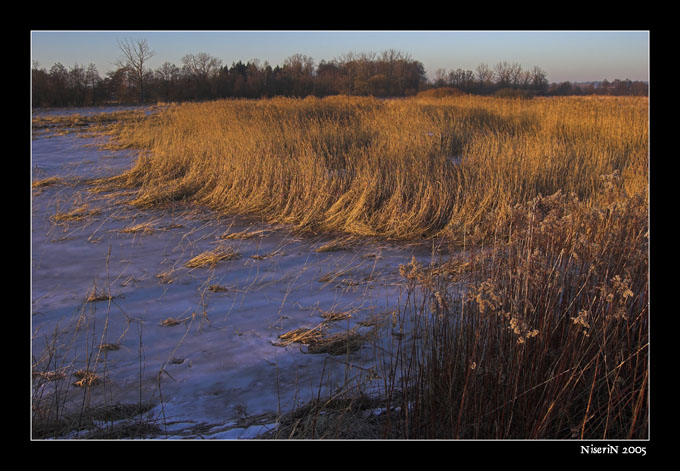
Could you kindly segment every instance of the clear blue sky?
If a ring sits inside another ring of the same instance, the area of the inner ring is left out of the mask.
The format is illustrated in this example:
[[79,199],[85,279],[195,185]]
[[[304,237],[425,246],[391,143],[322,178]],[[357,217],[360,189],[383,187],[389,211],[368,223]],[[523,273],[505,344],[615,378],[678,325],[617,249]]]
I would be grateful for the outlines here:
[[550,82],[613,79],[649,80],[649,31],[350,31],[121,31],[31,31],[31,59],[47,70],[58,61],[68,68],[78,64],[84,66],[94,62],[101,76],[115,68],[115,62],[121,56],[116,41],[127,39],[145,39],[155,54],[148,64],[153,70],[166,61],[181,67],[181,59],[185,54],[205,52],[222,60],[224,66],[240,60],[246,62],[256,58],[273,66],[282,65],[285,58],[297,53],[311,56],[317,65],[321,60],[329,61],[349,52],[381,52],[388,49],[398,50],[423,63],[430,79],[438,68],[449,70],[458,68],[474,70],[481,62],[491,66],[502,61],[520,63],[525,70],[538,66],[546,71]]

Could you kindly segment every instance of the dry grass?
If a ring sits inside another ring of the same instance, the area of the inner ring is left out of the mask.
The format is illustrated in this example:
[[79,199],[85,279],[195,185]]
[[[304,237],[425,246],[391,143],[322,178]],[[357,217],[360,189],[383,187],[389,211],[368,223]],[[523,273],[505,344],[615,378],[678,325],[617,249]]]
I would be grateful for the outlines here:
[[335,322],[337,321],[350,319],[355,311],[350,309],[349,311],[322,311],[320,316],[328,321]]
[[628,195],[646,191],[648,152],[647,98],[579,97],[514,100],[463,96],[402,100],[338,97],[315,99],[230,100],[177,106],[157,114],[153,119],[121,127],[117,135],[118,146],[145,150],[132,170],[108,183],[139,188],[134,204],[143,207],[186,198],[225,213],[256,214],[268,221],[291,224],[299,229],[336,231],[359,236],[379,236],[398,239],[445,236],[458,242],[492,238],[498,226],[492,216],[499,217],[540,194],[547,195],[559,190],[595,205],[601,176],[620,171]]
[[280,335],[279,341],[271,343],[275,346],[284,347],[294,343],[299,343],[307,346],[307,353],[314,354],[321,354],[326,353],[334,356],[352,353],[360,349],[366,342],[367,334],[363,334],[355,330],[331,334],[328,333],[328,324],[324,322],[313,328],[299,328]]
[[334,356],[353,353],[359,350],[366,342],[366,336],[352,329],[351,331],[338,333],[322,337],[315,341],[309,343],[307,353],[316,354],[321,354],[325,353]]
[[340,332],[332,333],[330,332],[335,322],[348,321],[357,310],[348,311],[321,311],[320,316],[325,320],[311,328],[304,327],[295,329],[278,336],[278,340],[271,343],[275,346],[285,347],[294,343],[302,344],[307,346],[307,353],[314,354],[328,354],[334,356],[353,353],[360,349],[375,332],[362,333],[358,329],[363,325]]
[[226,287],[221,285],[217,285],[213,284],[208,286],[208,290],[211,292],[226,292],[230,290]]
[[61,183],[63,182],[63,179],[59,177],[50,177],[42,179],[36,180],[32,182],[32,189],[42,189],[46,187]]
[[100,209],[89,209],[88,204],[84,204],[71,210],[66,212],[59,211],[54,214],[51,218],[52,221],[58,224],[81,221],[101,213]]
[[183,323],[186,321],[183,319],[178,319],[171,317],[170,317],[161,321],[160,325],[163,326],[175,326]]
[[246,240],[255,237],[263,237],[271,232],[267,230],[259,230],[251,231],[245,230],[240,232],[224,234],[219,238],[226,240]]
[[79,380],[75,382],[72,385],[82,388],[96,385],[101,382],[101,377],[94,372],[85,370],[78,370],[72,374]]
[[116,344],[104,343],[98,346],[99,351],[101,352],[116,351],[120,349],[120,345]]
[[79,432],[79,438],[88,439],[122,439],[145,438],[162,435],[161,429],[151,422],[141,419],[142,415],[153,407],[152,403],[130,404],[118,404],[114,405],[91,407],[77,413],[67,414],[61,417],[55,422],[34,424],[33,433],[34,439],[49,438],[75,432]]
[[160,283],[166,284],[170,284],[174,282],[175,281],[175,277],[177,270],[173,268],[172,268],[157,274],[156,276],[160,281]]
[[88,294],[87,299],[86,297],[86,302],[91,303],[89,302],[108,301],[114,298],[111,296],[110,292],[106,289],[97,290],[96,282],[92,289]]
[[32,374],[33,379],[41,379],[48,382],[51,381],[57,381],[66,378],[66,373],[63,370],[59,371],[33,371]]
[[281,417],[277,428],[257,438],[264,439],[296,439],[300,440],[323,439],[339,439],[343,440],[392,438],[391,430],[395,427],[390,421],[384,401],[362,396],[358,398],[352,397],[335,397],[327,399],[312,401],[296,410]]
[[140,224],[135,224],[124,228],[119,232],[124,233],[134,233],[132,234],[140,233],[146,235],[151,235],[155,230],[155,226],[151,223],[138,223]]
[[327,326],[326,323],[322,323],[312,328],[298,328],[280,335],[278,337],[281,341],[271,342],[275,346],[284,347],[294,343],[299,343],[307,345],[319,341],[324,338],[324,332]]
[[[646,438],[648,423],[648,202],[649,126],[647,97],[572,97],[519,100],[484,97],[454,96],[400,100],[340,97],[317,99],[228,100],[176,106],[140,123],[121,125],[116,134],[117,146],[142,150],[134,169],[100,184],[136,190],[136,206],[151,207],[179,200],[194,202],[224,214],[253,214],[268,222],[287,224],[298,230],[409,240],[445,238],[454,256],[425,268],[414,261],[400,270],[410,290],[399,315],[409,314],[420,330],[418,347],[398,349],[399,384],[389,385],[390,401],[402,403],[397,436],[405,438]],[[298,329],[279,338],[279,346],[299,342],[311,346],[329,337],[323,323],[312,329]],[[235,255],[225,247],[193,258],[186,266],[212,266]],[[347,274],[339,272],[326,274],[318,281],[329,282]],[[466,287],[466,297],[455,297],[461,285]]]
[[[425,299],[420,315],[430,320],[422,324],[425,335],[422,353],[408,358],[418,366],[408,377],[409,392],[416,397],[404,435],[435,438],[577,438],[581,439],[646,438],[648,423],[648,272],[647,206],[643,197],[623,198],[620,192],[605,189],[602,199],[611,201],[606,210],[589,207],[575,197],[560,193],[535,199],[511,214],[514,230],[508,241],[489,250],[456,256],[432,270],[413,262],[401,271]],[[452,285],[463,278],[470,287],[463,299],[450,295]]]
[[320,246],[315,249],[315,252],[319,253],[339,251],[349,250],[353,244],[357,243],[356,237],[348,236],[350,237],[342,237],[335,239]]
[[214,268],[219,261],[230,260],[236,260],[241,258],[241,255],[229,246],[220,246],[212,250],[204,252],[194,257],[185,263],[186,268],[192,268],[209,267]]
[[[538,198],[515,208],[509,218],[515,229],[507,239],[492,247],[476,247],[427,266],[413,259],[399,270],[408,285],[407,297],[399,312],[380,316],[376,323],[391,317],[398,347],[387,371],[386,394],[381,403],[401,406],[392,411],[387,422],[349,407],[334,411],[333,400],[313,401],[281,419],[281,428],[267,436],[276,438],[525,439],[648,439],[649,389],[649,311],[647,205],[643,196],[624,198],[621,181],[615,177],[603,179],[601,201],[609,201],[604,208],[593,207],[561,192]],[[332,427],[333,421],[355,428],[350,438],[345,427]],[[325,338],[321,335],[309,343],[309,352]],[[468,288],[463,295],[457,293],[461,282]],[[345,353],[340,345],[328,354]]]

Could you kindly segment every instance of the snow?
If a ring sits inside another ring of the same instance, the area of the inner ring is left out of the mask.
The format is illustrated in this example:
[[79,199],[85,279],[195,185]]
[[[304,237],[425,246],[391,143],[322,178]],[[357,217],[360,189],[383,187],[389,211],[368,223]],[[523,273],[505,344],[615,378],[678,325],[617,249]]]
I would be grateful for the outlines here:
[[[95,404],[152,402],[155,406],[146,414],[167,434],[159,438],[249,439],[275,426],[275,417],[319,396],[327,395],[354,381],[377,393],[385,383],[375,358],[396,337],[387,335],[374,342],[388,342],[377,349],[370,342],[350,355],[307,354],[303,345],[274,346],[279,335],[294,329],[320,325],[323,311],[351,311],[351,318],[328,324],[336,333],[360,327],[357,322],[396,310],[403,291],[398,265],[409,262],[414,254],[419,261],[429,263],[432,251],[422,246],[372,242],[346,250],[316,253],[314,249],[334,238],[330,236],[313,238],[294,235],[284,227],[275,227],[244,217],[219,217],[206,210],[182,207],[141,211],[117,202],[107,193],[95,193],[78,179],[117,173],[133,165],[135,153],[100,150],[92,139],[70,134],[52,137],[40,134],[32,142],[33,180],[56,176],[66,181],[32,192],[32,355],[34,363],[47,352],[47,345],[56,337],[57,355],[50,364],[39,364],[43,370],[94,368],[106,380],[92,387],[88,400]],[[230,246],[242,256],[235,260],[224,260],[211,267],[190,269],[183,266],[190,258],[219,246]],[[57,224],[50,218],[56,213],[83,204],[100,211],[83,220]],[[81,405],[86,390],[70,386],[74,380],[69,374],[61,386],[69,394],[67,404]],[[224,240],[220,235],[242,231],[265,231],[247,240]],[[92,290],[110,293],[112,299],[86,302]],[[117,344],[121,348],[101,352],[95,366],[98,344]],[[150,232],[121,232],[137,224],[149,224]],[[182,321],[175,325],[161,325],[168,317]],[[254,424],[239,419],[260,416],[262,420]]]

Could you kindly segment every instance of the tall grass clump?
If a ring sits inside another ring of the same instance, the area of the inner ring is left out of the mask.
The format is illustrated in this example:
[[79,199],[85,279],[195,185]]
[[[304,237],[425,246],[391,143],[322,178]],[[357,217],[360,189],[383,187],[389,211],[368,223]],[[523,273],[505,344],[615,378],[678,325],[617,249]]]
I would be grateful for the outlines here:
[[[464,252],[435,267],[424,267],[413,263],[402,270],[413,291],[420,291],[425,300],[420,316],[427,317],[421,349],[406,359],[416,366],[405,381],[404,393],[410,406],[402,434],[407,437],[432,438],[541,439],[647,439],[648,424],[649,345],[648,341],[649,313],[647,206],[643,197],[621,199],[608,190],[602,197],[610,202],[605,208],[591,208],[573,195],[557,192],[549,197],[538,197],[512,211],[513,224],[518,228],[509,239],[492,247]],[[464,297],[451,296],[453,285],[464,280],[468,288]]]
[[149,206],[175,200],[190,200],[222,212],[255,214],[273,222],[288,223],[300,229],[341,231],[352,234],[407,239],[445,235],[461,242],[464,235],[487,240],[498,226],[492,218],[505,216],[514,205],[560,190],[590,202],[595,196],[600,176],[618,171],[626,182],[628,195],[645,191],[647,179],[647,101],[643,98],[580,98],[517,100],[463,96],[398,100],[346,97],[221,101],[183,104],[163,110],[144,122],[123,126],[117,136],[118,145],[143,149],[136,166],[116,179],[116,183],[138,188],[137,206]]

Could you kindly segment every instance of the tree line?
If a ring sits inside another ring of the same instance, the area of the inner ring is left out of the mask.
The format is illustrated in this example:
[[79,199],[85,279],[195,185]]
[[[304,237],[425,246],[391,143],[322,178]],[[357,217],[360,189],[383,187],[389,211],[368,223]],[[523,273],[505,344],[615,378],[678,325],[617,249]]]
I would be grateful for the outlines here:
[[32,107],[93,106],[112,103],[131,104],[165,101],[207,100],[221,98],[264,98],[276,96],[303,97],[311,95],[319,97],[338,94],[383,97],[399,97],[412,96],[429,89],[445,89],[461,93],[507,96],[523,96],[588,94],[647,95],[647,83],[627,80],[603,81],[597,87],[593,84],[549,83],[545,72],[538,65],[526,71],[517,63],[500,62],[492,67],[481,63],[475,71],[459,69],[452,70],[438,69],[429,81],[423,64],[401,51],[389,50],[378,53],[347,53],[329,61],[321,60],[317,65],[312,57],[297,53],[285,59],[282,65],[273,66],[258,59],[234,62],[229,66],[223,65],[222,60],[207,53],[187,54],[181,60],[181,66],[166,61],[154,71],[146,65],[153,54],[145,40],[135,41],[126,40],[118,43],[121,54],[114,69],[102,77],[93,63],[86,67],[76,64],[68,69],[59,62],[46,69],[34,62],[31,75]]

